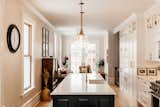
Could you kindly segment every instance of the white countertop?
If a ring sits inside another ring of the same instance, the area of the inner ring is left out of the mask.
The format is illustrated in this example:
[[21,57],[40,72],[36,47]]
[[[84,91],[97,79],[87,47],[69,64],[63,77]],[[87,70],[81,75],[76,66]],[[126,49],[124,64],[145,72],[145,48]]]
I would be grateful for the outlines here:
[[[68,74],[67,76],[58,86],[51,94],[52,95],[116,95],[112,88],[109,86],[107,82],[103,80],[103,79],[100,74],[87,74],[87,84],[86,81],[86,74],[82,74],[81,72],[81,74],[77,73],[78,74]],[[88,81],[91,80],[100,80],[104,81],[104,82],[100,84],[93,84]]]
[[138,76],[138,79],[141,79],[147,82],[153,82],[157,80],[160,80],[160,76],[158,75],[156,76]]

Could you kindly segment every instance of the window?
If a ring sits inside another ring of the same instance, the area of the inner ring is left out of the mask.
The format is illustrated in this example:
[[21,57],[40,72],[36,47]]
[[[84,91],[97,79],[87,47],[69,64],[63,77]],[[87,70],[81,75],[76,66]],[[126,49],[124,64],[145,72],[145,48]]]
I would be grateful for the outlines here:
[[44,27],[42,29],[42,57],[48,57],[49,55],[49,30]]
[[77,44],[73,43],[71,46],[71,71],[75,72],[73,73],[78,73],[79,71],[79,67],[82,63],[82,55],[81,46]]
[[90,64],[92,71],[96,71],[96,66],[97,68],[96,64],[97,60],[97,55],[96,44],[92,43],[91,43],[89,44],[88,45],[88,51],[87,60],[87,64]]
[[[79,66],[81,66],[83,64],[89,65],[88,64],[91,66],[91,70],[94,71],[96,71],[96,67],[97,55],[96,44],[94,43],[86,43],[88,44],[84,47],[81,47],[83,46],[79,43],[78,43],[74,42],[76,43],[71,44],[71,71],[75,72],[73,73],[78,73],[79,71]],[[84,48],[86,49],[83,49]]]
[[24,26],[24,89],[25,91],[31,88],[32,88],[32,25],[31,25],[27,23],[25,23]]

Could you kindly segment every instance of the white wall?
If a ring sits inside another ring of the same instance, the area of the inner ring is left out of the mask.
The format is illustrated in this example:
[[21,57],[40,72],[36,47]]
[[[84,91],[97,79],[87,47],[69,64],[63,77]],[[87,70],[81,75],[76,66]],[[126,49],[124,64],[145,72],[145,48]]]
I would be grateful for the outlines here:
[[2,99],[3,97],[2,92],[3,94],[2,89],[2,80],[3,80],[2,76],[3,78],[2,73],[3,71],[2,66],[3,68],[2,61],[2,53],[1,55],[2,51],[2,39],[3,31],[2,33],[3,28],[2,23],[3,25],[3,0],[0,0],[0,64],[1,62],[0,67],[0,107],[2,106]]
[[[22,107],[20,106],[28,101],[38,93],[39,93],[41,85],[41,55],[42,33],[42,28],[45,24],[51,31],[54,30],[50,27],[43,21],[32,12],[31,13],[30,8],[25,8],[23,4],[18,0],[5,0],[3,5],[1,2],[3,0],[0,0],[0,28],[1,26],[1,20],[2,20],[3,24],[2,29],[3,27],[3,35],[0,35],[0,40],[3,44],[0,48],[0,62],[3,69],[2,78],[3,76],[3,87],[2,87],[4,96],[3,94],[2,96],[3,100],[2,102],[5,107]],[[34,74],[35,82],[35,89],[31,91],[28,95],[24,96],[22,96],[23,90],[23,47],[23,37],[22,33],[23,29],[23,19],[26,18],[30,18],[34,21],[35,27],[35,32],[33,36],[34,40],[33,47],[34,58],[33,60],[34,68],[35,76]],[[19,50],[14,54],[10,53],[8,49],[7,44],[6,36],[8,27],[11,24],[16,24],[18,27],[21,33],[21,44]],[[1,18],[1,6],[5,11],[3,19],[3,20]],[[53,45],[49,46],[53,49]],[[53,54],[53,52],[50,53]]]

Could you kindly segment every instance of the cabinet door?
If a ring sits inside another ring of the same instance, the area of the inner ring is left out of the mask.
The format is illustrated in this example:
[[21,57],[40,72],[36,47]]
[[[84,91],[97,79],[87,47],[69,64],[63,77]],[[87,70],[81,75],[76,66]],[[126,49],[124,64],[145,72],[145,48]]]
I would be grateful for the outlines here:
[[57,102],[57,106],[55,107],[70,107],[70,103],[69,99],[58,99]]
[[160,43],[159,30],[155,28],[151,29],[147,29],[146,32],[147,32],[145,38],[146,38],[145,45],[145,60],[150,61],[160,61]]
[[101,99],[100,98],[98,107],[114,107],[114,103],[112,103],[112,99]]
[[53,99],[53,107],[72,107],[72,97],[70,96],[54,96]]
[[89,99],[87,98],[78,98],[78,107],[90,107],[89,104]]

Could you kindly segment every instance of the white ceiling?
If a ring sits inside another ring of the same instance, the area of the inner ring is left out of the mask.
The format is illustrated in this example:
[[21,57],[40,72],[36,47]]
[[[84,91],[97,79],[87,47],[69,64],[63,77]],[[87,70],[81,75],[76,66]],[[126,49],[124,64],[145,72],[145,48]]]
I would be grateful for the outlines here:
[[[153,0],[82,0],[86,3],[85,6],[85,20],[84,22],[86,27],[89,28],[98,29],[98,31],[102,30],[103,31],[107,29],[111,29],[117,26],[118,25],[134,12],[142,12],[148,8],[153,4]],[[63,29],[64,31],[62,32],[65,32],[64,28],[72,29],[73,28],[79,29],[79,20],[80,16],[79,11],[79,0],[31,0],[31,2],[47,19],[54,25],[59,29]]]

